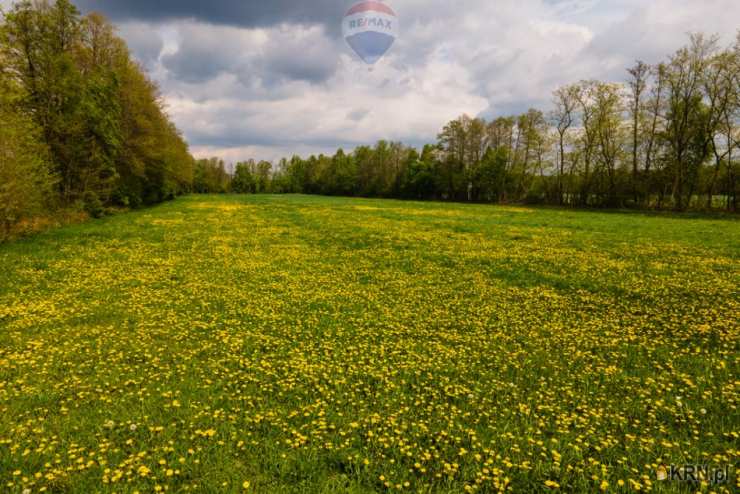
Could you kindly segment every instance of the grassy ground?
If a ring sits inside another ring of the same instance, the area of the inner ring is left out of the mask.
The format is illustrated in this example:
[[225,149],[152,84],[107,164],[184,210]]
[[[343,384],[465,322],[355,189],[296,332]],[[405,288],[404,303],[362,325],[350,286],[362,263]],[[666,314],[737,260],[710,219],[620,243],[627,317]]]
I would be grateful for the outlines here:
[[318,493],[513,491],[621,492],[694,490],[734,492],[738,481],[716,486],[658,482],[655,475],[661,465],[692,463],[736,466],[740,460],[738,316],[740,268],[740,225],[737,221],[498,207],[289,196],[225,197],[188,197],[156,208],[68,227],[0,247],[0,492],[215,492]]

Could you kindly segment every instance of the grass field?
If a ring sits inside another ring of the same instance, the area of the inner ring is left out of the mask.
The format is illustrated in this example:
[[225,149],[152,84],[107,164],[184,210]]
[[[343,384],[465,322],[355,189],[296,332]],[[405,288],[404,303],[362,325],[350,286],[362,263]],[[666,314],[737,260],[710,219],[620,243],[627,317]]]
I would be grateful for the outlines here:
[[737,220],[293,196],[198,197],[66,228],[0,246],[0,492],[214,492],[307,493],[560,491],[571,492],[695,491],[738,492],[736,473],[727,485],[658,482],[655,475],[662,465],[693,463],[736,467],[740,461],[739,366],[740,224]]

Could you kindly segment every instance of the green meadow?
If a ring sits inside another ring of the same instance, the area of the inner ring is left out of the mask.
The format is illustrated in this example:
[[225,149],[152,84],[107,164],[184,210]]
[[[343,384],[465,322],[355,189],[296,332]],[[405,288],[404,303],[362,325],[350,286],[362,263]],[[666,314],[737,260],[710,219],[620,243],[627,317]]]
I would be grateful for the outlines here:
[[[659,492],[737,492],[740,436],[739,392],[740,226],[738,219],[334,198],[260,195],[256,196],[188,196],[163,205],[51,231],[0,246],[0,491],[12,493],[256,492],[260,493]],[[658,480],[670,465],[730,466],[731,480],[720,484]]]

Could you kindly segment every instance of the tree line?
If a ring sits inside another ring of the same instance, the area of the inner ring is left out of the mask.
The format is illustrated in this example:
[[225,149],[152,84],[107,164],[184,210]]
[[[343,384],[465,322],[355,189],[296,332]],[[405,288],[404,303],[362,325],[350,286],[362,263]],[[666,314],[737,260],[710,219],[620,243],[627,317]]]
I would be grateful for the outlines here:
[[721,47],[717,38],[696,34],[667,60],[652,66],[640,61],[628,69],[622,84],[588,80],[555,89],[551,111],[531,109],[522,114],[485,120],[464,115],[446,124],[435,142],[419,149],[396,142],[383,141],[328,155],[285,158],[276,163],[250,160],[228,166],[218,158],[194,160],[187,145],[166,114],[158,89],[132,58],[124,41],[115,34],[115,28],[100,14],[81,15],[69,0],[22,0],[0,16],[0,239],[25,219],[57,210],[83,210],[96,217],[113,207],[137,207],[163,201],[184,193],[292,193],[497,203],[535,203],[579,207],[738,210],[738,175],[740,171],[740,31],[734,45]]
[[93,13],[83,17],[69,0],[57,0],[53,2],[24,0],[16,3],[1,16],[0,27],[0,237],[21,220],[61,208],[80,208],[95,217],[105,213],[106,208],[115,206],[134,207],[158,202],[190,190],[195,166],[185,141],[165,113],[157,87],[132,58],[124,41],[115,34],[115,29],[102,15]]
[[685,209],[722,209],[737,211],[740,152],[740,32],[735,44],[721,49],[717,38],[694,34],[688,44],[665,61],[652,66],[640,61],[626,71],[627,79],[621,84],[587,80],[555,89],[551,112],[532,109],[521,115],[501,117],[489,121],[464,115],[446,124],[435,142],[419,150],[397,142],[380,141],[374,146],[360,146],[349,154],[340,149],[332,156],[291,157],[275,163],[249,161],[236,164],[232,178],[218,159],[204,160],[199,166],[211,171],[213,187],[207,185],[197,190],[214,191],[294,193],[501,203],[534,203],[581,207]]

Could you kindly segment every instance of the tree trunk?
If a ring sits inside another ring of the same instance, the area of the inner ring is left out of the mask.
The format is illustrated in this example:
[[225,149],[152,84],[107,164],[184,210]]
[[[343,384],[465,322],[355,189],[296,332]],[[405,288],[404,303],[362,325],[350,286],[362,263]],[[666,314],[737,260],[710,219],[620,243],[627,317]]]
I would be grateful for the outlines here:
[[558,180],[558,204],[562,206],[564,202],[563,199],[563,179],[565,162],[564,145],[564,136],[562,132],[560,135],[560,168]]

